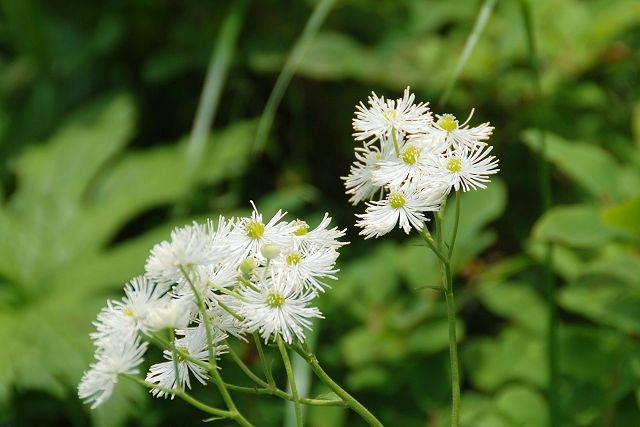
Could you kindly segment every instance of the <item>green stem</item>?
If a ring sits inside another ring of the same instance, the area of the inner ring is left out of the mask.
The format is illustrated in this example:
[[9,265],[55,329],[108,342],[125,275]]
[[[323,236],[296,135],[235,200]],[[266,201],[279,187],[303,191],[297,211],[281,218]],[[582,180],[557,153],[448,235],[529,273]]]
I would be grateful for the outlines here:
[[[456,310],[454,297],[453,280],[451,269],[451,256],[455,243],[459,221],[460,200],[458,194],[456,194],[456,210],[452,240],[449,246],[448,257],[444,259],[440,258],[443,272],[443,286],[445,289],[445,296],[447,308],[448,332],[452,395],[451,423],[451,427],[458,427],[460,414],[460,378],[457,345],[456,322]],[[440,251],[444,250],[444,243],[443,239],[444,233],[443,227],[444,223],[443,218],[445,202],[442,207],[435,215],[438,244],[438,248]]]
[[234,418],[234,413],[209,406],[187,394],[184,390],[164,387],[156,384],[145,381],[133,375],[128,374],[124,374],[125,377],[134,381],[150,389],[157,389],[169,394],[175,395],[198,409],[209,414],[227,418]]
[[396,130],[395,128],[396,127],[392,128],[392,136],[394,144],[395,152],[398,158],[400,158],[400,152],[399,147]]
[[292,346],[290,347],[304,358],[318,378],[324,383],[345,402],[346,405],[348,406],[361,416],[370,426],[379,427],[383,427],[382,423],[365,407],[334,381],[329,376],[321,367],[315,355],[297,346]]
[[448,255],[448,259],[451,260],[452,255],[457,236],[460,214],[460,198],[459,191],[456,191],[455,198],[455,208],[453,232],[451,240],[449,247]]
[[[558,331],[559,327],[557,297],[557,291],[553,273],[553,243],[546,243],[543,258],[543,279],[544,289],[547,299],[548,312],[547,357],[549,382],[547,390],[550,412],[550,427],[557,427],[560,423],[560,413],[558,405],[559,372],[558,351]],[[543,104],[543,96],[538,54],[530,5],[527,0],[518,0],[520,10],[525,29],[530,67],[534,86],[539,102],[539,108],[542,115],[546,110]],[[538,173],[541,202],[543,213],[549,210],[552,205],[552,194],[549,162],[547,158],[547,144],[544,129],[544,120],[538,119],[539,144]]]
[[208,67],[204,85],[199,101],[187,151],[187,172],[190,179],[194,177],[204,150],[204,146],[221,98],[222,90],[233,55],[244,17],[247,4],[247,0],[236,0],[223,22],[215,43]]
[[283,67],[275,83],[257,127],[253,150],[256,153],[263,149],[265,143],[272,126],[278,106],[281,101],[285,91],[298,67],[301,62],[308,47],[311,43],[335,2],[335,0],[322,0],[317,3],[315,8],[306,24],[300,37],[295,44],[287,58]]
[[196,298],[197,303],[205,329],[209,356],[210,371],[211,375],[219,390],[229,410],[234,413],[239,414],[235,405],[218,371],[217,367],[215,351],[210,321],[203,298],[200,291],[193,282],[190,276],[184,268],[180,267],[183,274]]
[[229,345],[229,354],[234,361],[240,368],[252,381],[259,385],[266,388],[269,384],[256,375],[251,370],[241,359]]
[[260,337],[257,333],[253,334],[255,344],[260,358],[264,373],[269,385],[275,386],[275,381],[271,369],[270,362],[265,353],[261,342]]
[[445,105],[463,69],[475,46],[491,14],[497,0],[485,0],[477,16],[473,29],[466,40],[465,45],[456,65],[456,67],[449,80],[438,103],[441,107]]
[[[232,384],[226,383],[227,388],[230,390],[244,393],[260,395],[272,395],[292,402],[295,400],[293,396],[278,388],[264,387],[245,387]],[[333,400],[302,398],[298,399],[301,404],[312,406],[322,406],[347,407],[346,403],[342,400],[332,399]]]
[[439,250],[436,243],[433,239],[427,228],[426,223],[420,231],[419,229],[419,233],[423,238],[430,248],[439,259],[443,262],[447,261],[443,254]]
[[303,425],[302,414],[299,399],[295,377],[288,353],[284,343],[280,335],[277,335],[277,344],[283,360],[289,381],[293,398],[294,405],[295,411],[296,423],[298,427],[302,427]]

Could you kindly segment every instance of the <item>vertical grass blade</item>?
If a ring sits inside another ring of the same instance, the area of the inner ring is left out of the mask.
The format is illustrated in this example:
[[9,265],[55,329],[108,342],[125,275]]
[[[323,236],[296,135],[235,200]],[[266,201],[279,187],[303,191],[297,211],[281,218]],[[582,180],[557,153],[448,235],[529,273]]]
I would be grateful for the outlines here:
[[205,143],[218,108],[222,90],[235,49],[240,31],[244,18],[248,0],[236,0],[232,5],[222,24],[215,43],[208,67],[202,92],[199,101],[194,122],[192,128],[187,151],[187,173],[191,181],[196,172],[204,149]]
[[439,107],[444,106],[448,100],[453,89],[463,69],[490,17],[496,2],[496,0],[485,0],[478,14],[473,28],[466,41],[462,52],[459,58],[453,73],[448,81],[443,93],[438,102]]
[[[541,114],[538,114],[537,125],[540,151],[538,160],[539,164],[539,186],[543,213],[549,210],[552,205],[552,197],[550,171],[550,166],[547,157],[547,147],[545,135],[543,115],[545,111],[540,74],[539,61],[532,14],[528,0],[518,0],[526,36],[528,56],[532,77]],[[558,405],[559,370],[558,365],[558,332],[559,326],[556,296],[556,286],[553,274],[553,243],[546,243],[543,261],[543,281],[548,307],[547,356],[549,382],[547,394],[549,405],[550,427],[556,427],[560,424]]]
[[260,119],[257,129],[252,152],[257,153],[263,149],[272,126],[277,109],[290,82],[304,56],[305,52],[332,8],[336,0],[320,0],[309,18],[301,35],[290,52],[280,73],[273,88]]

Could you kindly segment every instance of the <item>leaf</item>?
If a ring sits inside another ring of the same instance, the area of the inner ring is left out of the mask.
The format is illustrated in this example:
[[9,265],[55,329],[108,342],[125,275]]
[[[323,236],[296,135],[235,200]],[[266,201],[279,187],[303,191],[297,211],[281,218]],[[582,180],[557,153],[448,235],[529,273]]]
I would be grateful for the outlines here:
[[571,206],[561,206],[553,208],[546,212],[539,221],[535,224],[532,235],[536,239],[545,242],[551,242],[574,247],[596,247],[604,244],[619,234],[603,223],[598,212],[597,208],[587,205],[573,205]]
[[578,281],[563,289],[559,296],[559,302],[565,309],[582,315],[598,323],[608,325],[628,333],[640,333],[640,289],[609,282],[605,280],[590,282],[583,280]]
[[510,426],[543,426],[548,424],[547,406],[544,397],[537,391],[531,388],[519,385],[513,385],[502,390],[495,399],[495,406],[498,411],[510,421]]
[[630,233],[637,236],[640,236],[640,196],[635,196],[619,204],[604,209],[602,216],[605,223],[612,226]]
[[[596,145],[578,142],[569,142],[556,135],[548,133],[545,135],[547,155],[549,160],[564,173],[581,185],[595,196],[602,200],[618,199],[623,196],[620,181],[620,164],[606,151]],[[522,133],[523,141],[536,152],[540,152],[539,139],[535,130],[527,130]]]
[[546,317],[547,311],[545,303],[539,295],[530,286],[525,283],[509,282],[486,282],[479,285],[479,298],[488,309],[495,314],[505,317],[528,330],[542,335],[546,328]]

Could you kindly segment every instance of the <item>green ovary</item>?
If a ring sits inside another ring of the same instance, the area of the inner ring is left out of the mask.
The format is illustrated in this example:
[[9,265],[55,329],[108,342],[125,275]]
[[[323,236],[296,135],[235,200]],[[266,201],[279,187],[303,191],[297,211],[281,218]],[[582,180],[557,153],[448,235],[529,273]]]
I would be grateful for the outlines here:
[[258,239],[264,234],[265,228],[264,224],[258,221],[252,220],[246,226],[246,235],[252,239]]
[[415,164],[417,160],[419,157],[420,153],[419,149],[414,146],[409,146],[409,147],[405,149],[402,155],[402,158],[405,163],[411,165]]
[[462,165],[460,160],[456,158],[451,158],[453,159],[450,159],[447,165],[447,169],[452,172],[457,172],[461,170],[462,169]]
[[299,252],[293,251],[288,254],[286,258],[288,266],[289,265],[295,265],[299,264],[301,260],[301,256]]
[[440,117],[440,118],[437,123],[442,129],[448,132],[450,132],[458,128],[458,122],[454,115],[449,114],[445,114]]
[[298,228],[293,233],[297,236],[302,236],[306,235],[309,231],[309,227],[307,223],[305,221],[301,220],[297,220],[293,222]]
[[398,209],[402,207],[406,204],[406,200],[403,194],[399,192],[393,192],[388,195],[388,200],[391,207],[395,209]]
[[283,295],[276,293],[272,291],[273,292],[269,292],[266,298],[266,302],[268,306],[274,308],[278,308],[282,306],[285,302],[285,298]]

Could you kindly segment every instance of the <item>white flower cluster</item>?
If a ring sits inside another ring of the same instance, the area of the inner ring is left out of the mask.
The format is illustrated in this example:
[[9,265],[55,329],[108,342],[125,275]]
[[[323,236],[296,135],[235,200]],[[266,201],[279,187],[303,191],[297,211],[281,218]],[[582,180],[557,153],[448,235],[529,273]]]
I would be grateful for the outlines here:
[[351,203],[355,205],[362,201],[371,200],[376,196],[380,199],[367,202],[366,212],[360,215],[356,225],[364,229],[360,232],[365,238],[378,237],[391,231],[398,224],[408,234],[412,228],[420,230],[427,219],[424,213],[439,210],[450,191],[485,188],[490,176],[498,172],[498,160],[490,154],[493,148],[486,143],[494,130],[487,122],[473,128],[468,125],[472,115],[462,124],[451,114],[436,115],[435,120],[426,103],[414,103],[415,97],[407,87],[402,98],[395,100],[388,100],[373,93],[368,99],[368,107],[361,103],[357,106],[353,123],[355,140],[364,143],[355,150],[356,160],[351,167],[349,175],[343,178]]
[[[147,382],[157,385],[150,393],[158,397],[174,396],[168,390],[191,388],[191,376],[204,385],[208,379],[208,371],[196,359],[206,364],[210,361],[206,324],[210,326],[210,337],[216,357],[226,351],[225,341],[230,335],[244,340],[244,334],[257,332],[266,342],[279,336],[288,343],[305,340],[304,330],[310,328],[312,317],[322,318],[322,314],[310,302],[328,287],[327,279],[335,279],[338,248],[347,243],[337,240],[344,236],[344,231],[328,227],[331,219],[327,214],[314,230],[301,219],[289,222],[282,220],[286,213],[280,211],[266,223],[255,207],[251,216],[227,219],[221,216],[215,226],[210,220],[206,225],[196,223],[173,230],[170,241],[164,241],[154,246],[146,263],[144,276],[135,278],[126,285],[124,299],[117,301],[109,301],[94,323],[96,330],[91,336],[96,348],[95,361],[81,379],[78,389],[79,396],[94,409],[110,397],[120,374],[138,374],[148,343],[143,339],[163,329],[173,329],[176,338],[174,345],[181,353],[164,350],[165,362],[153,364],[146,377]],[[208,314],[204,319],[201,308]]]

